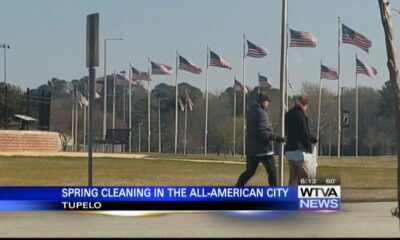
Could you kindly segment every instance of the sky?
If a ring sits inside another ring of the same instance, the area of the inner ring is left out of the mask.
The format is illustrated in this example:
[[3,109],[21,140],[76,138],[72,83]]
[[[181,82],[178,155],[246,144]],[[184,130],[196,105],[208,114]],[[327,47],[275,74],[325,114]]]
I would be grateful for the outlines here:
[[[178,51],[183,57],[203,68],[203,73],[199,75],[179,71],[179,82],[187,82],[203,90],[205,86],[206,46],[232,64],[232,70],[211,67],[209,71],[209,90],[213,92],[223,90],[233,85],[234,76],[242,82],[243,33],[251,42],[267,47],[269,56],[260,59],[246,58],[246,82],[251,88],[257,85],[257,73],[267,76],[275,87],[279,88],[280,70],[281,0],[2,0],[0,11],[0,43],[6,42],[11,45],[11,49],[7,50],[7,82],[17,85],[23,88],[29,87],[33,88],[45,83],[55,77],[69,81],[81,78],[89,73],[85,65],[86,43],[86,15],[96,12],[100,13],[100,66],[96,68],[97,77],[104,75],[104,38],[126,37],[125,41],[107,41],[107,73],[128,69],[129,63],[141,70],[147,70],[147,59],[175,67],[175,52]],[[337,19],[339,15],[344,24],[364,35],[373,42],[369,54],[353,45],[342,44],[340,49],[341,55],[341,83],[343,87],[355,87],[355,53],[365,63],[372,65],[378,70],[378,76],[374,79],[359,74],[359,85],[380,89],[389,76],[386,64],[386,52],[384,34],[377,0],[288,0],[288,24],[291,29],[311,32],[318,40],[318,46],[314,48],[289,48],[289,76],[296,94],[300,91],[302,83],[307,81],[319,84],[320,60],[325,65],[336,68],[338,61],[337,34],[338,30]],[[152,85],[163,82],[173,85],[175,80],[174,76],[153,76]],[[392,18],[397,39],[396,43],[399,47],[400,15],[393,11]],[[337,89],[337,81],[323,80],[323,86],[333,91]],[[0,81],[3,81],[3,52],[0,51]],[[400,1],[391,0],[391,8],[400,9]]]

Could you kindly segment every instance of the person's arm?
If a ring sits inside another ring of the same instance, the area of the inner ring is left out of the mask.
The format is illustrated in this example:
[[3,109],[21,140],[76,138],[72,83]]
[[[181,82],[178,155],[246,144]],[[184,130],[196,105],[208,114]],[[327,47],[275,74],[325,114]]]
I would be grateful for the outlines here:
[[266,141],[274,140],[274,136],[272,132],[272,130],[269,126],[269,122],[267,114],[261,109],[257,109],[256,116],[257,121],[256,124],[256,134],[258,138],[259,139],[263,142],[268,142]]
[[309,133],[308,125],[307,122],[306,117],[299,115],[298,114],[298,118],[300,126],[301,131],[300,132],[301,136],[304,140],[314,144],[315,142],[316,144],[317,140],[314,136]]

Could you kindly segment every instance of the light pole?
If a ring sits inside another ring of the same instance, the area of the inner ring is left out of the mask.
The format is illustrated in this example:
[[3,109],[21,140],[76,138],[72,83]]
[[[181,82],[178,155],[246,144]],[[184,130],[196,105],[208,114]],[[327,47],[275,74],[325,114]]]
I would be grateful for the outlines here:
[[158,101],[158,124],[159,140],[159,153],[163,152],[162,151],[161,138],[161,113],[160,108],[161,102],[168,99],[169,98],[159,98]]
[[7,124],[8,112],[7,103],[8,105],[7,86],[7,67],[6,62],[7,64],[6,50],[11,48],[11,45],[10,45],[6,43],[2,43],[4,44],[0,44],[0,47],[4,49],[4,82],[5,92],[5,96],[4,103],[5,101],[4,109],[5,115],[4,124],[6,130],[7,128]]
[[138,141],[139,151],[138,151],[140,154],[141,150],[141,127],[143,124],[144,123],[139,123],[138,126],[138,131],[139,135],[138,133],[139,137]]
[[104,41],[104,87],[103,85],[104,92],[103,96],[104,100],[103,111],[103,138],[105,138],[107,125],[106,115],[107,115],[107,74],[106,68],[107,52],[107,41],[119,41],[126,40],[126,38],[122,37],[118,38],[106,38]]

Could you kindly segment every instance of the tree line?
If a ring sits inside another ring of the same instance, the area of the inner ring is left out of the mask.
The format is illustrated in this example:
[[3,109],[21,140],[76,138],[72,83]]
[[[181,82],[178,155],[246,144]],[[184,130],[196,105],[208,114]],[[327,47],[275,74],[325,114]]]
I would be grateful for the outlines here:
[[[368,87],[359,87],[359,155],[391,155],[396,153],[392,93],[389,85],[384,85],[379,90]],[[233,154],[233,130],[234,92],[233,87],[228,87],[224,91],[209,92],[209,120],[208,149],[210,153],[225,154]],[[164,99],[160,105],[162,152],[174,152],[175,91],[175,86],[161,83],[151,89],[151,152],[158,152],[158,99]],[[78,80],[68,81],[54,78],[32,91],[48,91],[52,93],[51,112],[51,131],[67,134],[71,134],[72,112],[72,95],[74,85],[85,97],[85,84],[89,78],[85,77]],[[203,153],[204,147],[205,102],[204,93],[199,89],[185,82],[178,84],[179,95],[184,101],[186,90],[194,104],[193,111],[188,112],[187,130],[188,142],[188,153]],[[327,89],[322,89],[320,140],[320,154],[334,156],[337,152],[337,94]],[[146,82],[141,82],[138,86],[132,86],[132,151],[138,151],[139,140],[138,125],[142,122],[141,145],[142,151],[147,151],[147,99],[148,93]],[[350,121],[350,127],[342,129],[342,154],[347,155],[355,155],[355,138],[354,134],[355,118],[355,88],[349,88],[344,90],[342,97],[342,109],[349,111]],[[309,108],[308,115],[312,132],[316,135],[318,108],[319,85],[311,82],[304,82],[299,92],[309,98]],[[116,128],[128,128],[128,103],[129,91],[128,86],[118,86],[116,88]],[[237,91],[236,117],[236,153],[243,154],[243,93]],[[268,89],[261,88],[260,91],[268,95],[271,100],[269,111],[270,118],[275,132],[279,132],[279,89],[272,88]],[[16,86],[9,86],[9,116],[25,111],[26,103],[23,96],[24,91]],[[104,87],[99,98],[94,100],[94,119],[93,126],[95,136],[101,138],[103,131],[103,107]],[[107,124],[111,129],[112,117],[112,105],[113,75],[108,75]],[[179,110],[178,145],[178,152],[183,153],[184,127],[184,112]],[[78,142],[83,145],[83,109],[78,107]],[[246,110],[255,102],[255,97],[259,90],[257,86],[246,94]],[[4,98],[0,98],[0,109],[4,109]],[[289,96],[290,107],[293,107],[293,96]],[[4,86],[2,84],[0,93],[4,96]],[[0,127],[4,124],[1,120]]]

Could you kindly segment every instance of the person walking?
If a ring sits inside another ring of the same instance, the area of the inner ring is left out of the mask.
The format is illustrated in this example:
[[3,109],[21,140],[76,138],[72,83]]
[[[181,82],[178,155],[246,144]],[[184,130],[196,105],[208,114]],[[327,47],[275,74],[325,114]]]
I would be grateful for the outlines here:
[[314,136],[310,134],[309,123],[306,113],[308,106],[308,99],[304,96],[299,96],[295,98],[295,106],[285,114],[285,131],[287,138],[286,137],[285,155],[288,161],[289,169],[289,186],[297,186],[300,179],[309,178],[310,168],[310,162],[312,159],[312,144],[316,144],[318,140]]
[[281,143],[285,141],[282,137],[276,136],[273,133],[272,125],[271,125],[267,111],[270,103],[269,97],[262,93],[259,93],[256,98],[257,103],[252,106],[247,115],[247,130],[246,153],[246,169],[240,176],[237,181],[236,186],[245,186],[248,181],[255,173],[260,162],[263,164],[267,172],[269,185],[272,186],[277,186],[277,180],[276,169],[274,160],[273,141],[276,141]]

